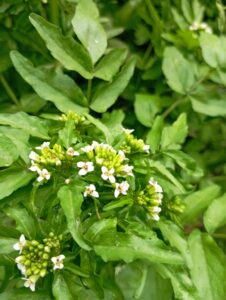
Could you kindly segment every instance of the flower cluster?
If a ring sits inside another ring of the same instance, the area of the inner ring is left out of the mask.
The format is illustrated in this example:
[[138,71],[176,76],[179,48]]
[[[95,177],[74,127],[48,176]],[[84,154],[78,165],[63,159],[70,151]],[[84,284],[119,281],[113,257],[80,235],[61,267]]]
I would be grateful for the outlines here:
[[153,220],[158,221],[160,220],[159,214],[162,210],[160,206],[161,206],[163,197],[163,191],[161,186],[152,178],[150,178],[149,183],[145,188],[145,189],[139,192],[136,198],[137,203],[142,206],[146,209]]
[[170,200],[163,203],[163,210],[166,216],[169,216],[173,221],[177,222],[178,220],[178,216],[182,213],[184,212],[185,206],[182,202],[180,197],[178,196],[174,196],[174,197],[170,199]]
[[142,139],[138,139],[131,133],[135,130],[124,129],[125,140],[122,145],[122,149],[126,152],[125,153],[131,154],[129,153],[135,153],[139,152],[148,153],[150,152],[150,146],[145,144],[143,140]]
[[207,26],[209,25],[203,22],[202,23],[195,21],[194,21],[192,25],[189,26],[189,30],[197,32],[195,31],[203,31],[207,33],[212,34],[212,30],[211,27]]
[[85,122],[86,120],[86,118],[85,117],[74,112],[71,111],[66,114],[62,114],[59,118],[60,121],[66,122],[70,120],[75,121],[73,122],[77,125],[79,125]]
[[45,277],[49,271],[53,271],[57,269],[61,269],[64,267],[63,262],[65,256],[60,254],[60,241],[61,237],[56,236],[52,233],[48,233],[50,235],[41,242],[34,240],[30,241],[25,239],[23,233],[20,237],[18,243],[14,244],[13,248],[18,251],[20,255],[15,259],[17,266],[21,273],[24,277],[21,278],[25,280],[24,285],[25,287],[29,287],[34,292],[36,283],[40,277]]
[[51,172],[46,167],[50,168],[60,166],[64,163],[69,164],[73,163],[72,162],[72,158],[75,156],[79,156],[79,153],[76,151],[71,147],[70,147],[65,151],[60,145],[56,144],[51,149],[50,147],[50,143],[48,142],[44,142],[43,144],[35,148],[37,149],[39,153],[35,152],[36,151],[31,151],[29,157],[31,160],[31,166],[29,169],[34,172],[37,172],[38,175],[37,180],[39,182],[46,181],[44,180],[49,180],[51,176]]

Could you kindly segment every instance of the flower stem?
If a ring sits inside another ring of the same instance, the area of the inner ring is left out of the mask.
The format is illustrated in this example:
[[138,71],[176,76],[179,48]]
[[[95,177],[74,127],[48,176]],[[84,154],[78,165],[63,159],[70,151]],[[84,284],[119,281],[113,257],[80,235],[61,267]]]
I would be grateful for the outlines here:
[[92,85],[92,79],[90,79],[89,81],[88,79],[87,93],[87,97],[88,103],[89,103],[91,99]]
[[14,103],[16,106],[20,107],[20,103],[15,94],[4,77],[3,75],[0,75],[0,80],[7,93],[10,98]]
[[58,0],[50,0],[50,16],[51,22],[57,25],[59,25],[59,13],[58,4]]

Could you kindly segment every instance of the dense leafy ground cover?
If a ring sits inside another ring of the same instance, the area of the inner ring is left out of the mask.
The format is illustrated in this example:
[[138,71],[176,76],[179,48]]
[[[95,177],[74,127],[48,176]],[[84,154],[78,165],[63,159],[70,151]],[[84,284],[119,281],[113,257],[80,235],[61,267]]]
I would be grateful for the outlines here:
[[226,300],[226,232],[226,196],[225,192],[226,168],[225,162],[226,68],[225,8],[221,1],[155,0],[106,1],[80,0],[29,0],[3,0],[0,4],[0,110],[0,299],[77,299],[204,300]]

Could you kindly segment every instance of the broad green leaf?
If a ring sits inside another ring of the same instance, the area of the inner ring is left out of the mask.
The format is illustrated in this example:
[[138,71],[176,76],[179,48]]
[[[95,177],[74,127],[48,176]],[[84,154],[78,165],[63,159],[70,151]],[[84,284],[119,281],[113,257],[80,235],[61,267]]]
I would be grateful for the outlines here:
[[94,94],[91,104],[91,109],[97,112],[104,112],[115,103],[116,100],[126,87],[129,81],[133,74],[136,61],[136,59],[135,58],[131,58],[129,62],[125,65],[123,67],[119,73],[113,78],[112,82],[111,82],[107,84],[103,84]]
[[0,254],[7,254],[12,252],[16,250],[13,249],[13,245],[18,242],[18,240],[11,238],[4,237],[0,237],[0,246],[1,244],[0,250]]
[[184,141],[188,133],[187,117],[185,113],[182,113],[177,119],[171,126],[168,126],[163,129],[161,141],[161,146],[163,149],[166,148],[175,148],[175,145],[182,144]]
[[27,238],[32,239],[36,238],[35,237],[36,231],[36,225],[33,218],[31,217],[26,209],[21,207],[9,207],[4,210],[7,215],[11,218],[16,221],[17,227],[16,225],[17,230],[21,232],[21,234],[24,234]]
[[94,249],[97,254],[101,256],[104,261],[113,261],[122,260],[128,263],[133,261],[137,259],[145,259],[151,262],[158,262],[170,264],[183,264],[183,259],[179,254],[168,249],[157,247],[155,243],[151,240],[146,240],[134,235],[130,235],[122,233],[109,233],[100,236],[98,243],[94,244]]
[[203,33],[202,32],[200,36],[200,44],[202,52],[203,57],[206,63],[210,66],[214,68],[220,67],[225,68],[226,66],[226,39],[223,35],[219,37],[213,34]]
[[215,198],[219,196],[220,190],[219,186],[215,185],[211,185],[211,186],[199,191],[195,192],[188,196],[184,199],[185,208],[184,212],[181,217],[183,224],[186,224],[194,222],[197,218],[201,216],[205,210]]
[[58,73],[53,73],[52,71],[44,70],[39,68],[35,68],[30,61],[23,56],[17,51],[12,51],[11,56],[13,63],[16,69],[20,74],[26,82],[30,84],[39,96],[48,101],[53,102],[58,109],[62,112],[74,111],[78,113],[82,113],[88,110],[88,109],[77,104],[76,102],[80,103],[81,91],[76,85],[74,81],[68,76],[64,74]]
[[63,66],[69,70],[72,70],[77,72],[85,78],[90,80],[92,77],[92,63],[89,56],[88,52],[77,42],[71,37],[67,36],[65,37],[62,33],[59,27],[55,25],[50,23],[40,16],[36,14],[32,13],[30,16],[30,20],[32,24],[36,29],[45,42],[48,49],[50,50],[53,57],[57,59]]
[[160,140],[161,142],[162,131],[164,126],[164,122],[162,117],[161,116],[157,116],[154,121],[151,130],[147,133],[146,143],[150,145],[151,150],[154,154],[158,149],[159,151]]
[[117,221],[117,219],[115,218],[111,219],[103,219],[96,222],[92,224],[85,234],[85,238],[90,241],[94,242],[96,238],[99,235],[104,233],[107,231],[111,230],[116,229]]
[[75,186],[74,187],[70,186],[62,186],[59,190],[57,195],[60,200],[61,205],[67,220],[67,222],[68,228],[73,238],[80,247],[86,250],[90,250],[90,246],[86,243],[82,236],[80,220],[81,206],[83,201],[83,197],[79,189]]
[[95,71],[94,76],[104,80],[108,81],[112,80],[113,76],[118,72],[120,67],[126,58],[127,54],[127,49],[113,49],[107,54],[103,57],[97,65]]
[[56,300],[63,300],[61,299],[68,300],[73,300],[73,298],[71,294],[68,286],[62,274],[57,272],[55,272],[54,277],[54,279],[52,287],[52,291],[54,296]]
[[67,120],[69,121],[65,122],[65,127],[59,131],[59,138],[63,144],[65,146],[63,147],[69,148],[71,146],[74,135],[75,124],[73,120]]
[[22,129],[24,132],[33,136],[44,139],[49,139],[48,132],[48,128],[46,122],[37,117],[33,116],[31,116],[23,112],[18,112],[14,114],[6,113],[4,113],[0,114],[0,124],[4,125],[8,125],[14,128]]
[[204,214],[204,224],[207,231],[211,233],[215,231],[216,229],[221,227],[225,225],[226,223],[226,194],[224,194],[224,195],[214,200],[210,205],[207,210]]
[[99,13],[96,4],[91,0],[80,0],[77,6],[75,14],[72,20],[72,24],[75,32],[77,36],[89,53],[91,58],[94,63],[103,55],[107,47],[107,38],[106,33],[104,29],[100,23]]
[[122,129],[123,125],[122,124],[125,117],[125,113],[121,110],[112,110],[114,111],[104,113],[101,121],[110,131],[111,132],[112,140],[118,140],[116,139],[120,136],[122,136]]
[[135,99],[135,105],[134,103],[135,113],[137,118],[140,123],[145,126],[150,127],[152,126],[155,115],[159,112],[160,108],[160,98],[158,95],[142,94],[136,94]]
[[21,289],[15,288],[15,289],[8,291],[6,291],[0,294],[0,300],[10,300],[14,299],[21,300],[52,300],[52,298],[47,291],[35,291],[35,293],[28,289]]
[[206,93],[205,95],[205,100],[199,99],[194,96],[190,97],[191,102],[193,110],[195,111],[202,114],[214,117],[217,116],[225,116],[226,114],[226,106],[225,99],[221,98],[219,98],[216,94],[216,98],[214,99],[206,97]]
[[191,270],[192,279],[200,295],[201,299],[209,300],[226,299],[226,260],[225,256],[223,252],[209,235],[196,230],[190,235],[189,240],[189,245],[191,256],[192,256],[193,266]]
[[18,168],[9,168],[4,170],[0,171],[0,199],[2,199],[10,195],[15,191],[21,187],[22,187],[28,184],[34,176],[34,174],[25,170]]
[[5,126],[1,126],[0,129],[0,134],[3,134],[8,137],[11,141],[16,147],[18,151],[19,156],[28,164],[29,162],[29,157],[30,147],[28,143],[29,135],[27,132],[17,129]]
[[166,47],[163,58],[163,64],[162,66],[163,72],[166,77],[168,85],[175,91],[181,94],[187,94],[195,82],[195,78],[192,66],[191,65],[176,48],[172,47]]
[[9,138],[1,133],[0,134],[0,167],[4,167],[9,166],[15,161],[18,159],[19,155],[19,154],[16,147]]

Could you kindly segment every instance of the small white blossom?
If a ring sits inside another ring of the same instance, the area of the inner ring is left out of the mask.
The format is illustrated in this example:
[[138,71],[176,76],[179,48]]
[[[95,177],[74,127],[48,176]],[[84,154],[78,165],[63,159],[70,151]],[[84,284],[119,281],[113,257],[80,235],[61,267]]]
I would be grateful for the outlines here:
[[134,167],[133,166],[129,166],[128,164],[126,165],[124,165],[123,168],[123,172],[127,173],[125,174],[129,176],[134,176],[133,172],[132,171]]
[[77,165],[80,169],[78,173],[81,176],[83,176],[90,172],[94,171],[94,167],[93,162],[83,162],[81,161],[77,163]]
[[153,178],[150,178],[149,183],[150,185],[154,187],[156,193],[163,193],[163,189],[162,188]]
[[95,159],[97,164],[102,165],[103,161],[103,159],[102,158],[96,157]]
[[112,183],[115,183],[115,177],[113,175],[115,171],[114,168],[111,168],[109,171],[107,167],[103,166],[102,166],[101,170],[102,172],[101,176],[103,180],[108,180]]
[[123,150],[119,150],[118,153],[118,154],[120,157],[122,161],[126,159],[126,158],[125,154]]
[[157,214],[153,214],[152,217],[155,221],[159,221],[160,219],[159,215]]
[[91,146],[93,149],[99,146],[99,143],[95,141],[93,141]]
[[36,171],[38,172],[39,176],[37,179],[38,182],[40,182],[44,180],[49,180],[51,176],[47,169],[44,169]]
[[124,133],[128,134],[128,135],[132,133],[133,131],[134,133],[134,129],[129,129],[123,128]]
[[66,151],[67,155],[74,157],[72,156],[79,156],[79,152],[74,150],[72,147],[70,147],[67,149],[67,153]]
[[145,151],[147,153],[151,152],[150,151],[150,146],[145,144],[143,147],[143,151]]
[[62,165],[62,163],[60,159],[56,159],[55,162],[56,166],[58,166]]
[[127,193],[128,188],[129,190],[129,185],[127,181],[123,181],[125,182],[117,183],[116,182],[116,187],[114,193],[115,198],[116,198],[121,194],[126,195]]
[[189,28],[191,31],[195,31],[199,29],[200,25],[197,21],[194,21],[192,25],[189,26]]
[[30,168],[29,166],[29,170],[33,172],[37,172],[40,171],[40,168],[36,165],[34,161],[32,159],[31,164],[32,164]]
[[71,180],[68,178],[66,179],[65,180],[65,184],[69,184]]
[[21,272],[21,274],[26,275],[26,267],[23,265],[19,263],[18,262],[17,267]]
[[16,250],[20,251],[19,253],[23,252],[22,251],[22,250],[26,244],[26,240],[24,235],[22,234],[19,239],[19,242],[13,245],[13,248]]
[[18,264],[22,263],[21,262],[21,260],[23,256],[19,256],[15,258],[15,262]]
[[82,151],[86,153],[93,151],[94,147],[93,145],[88,145],[86,146],[81,148]]
[[99,194],[96,190],[96,188],[94,184],[89,184],[91,185],[87,186],[86,187],[84,194],[85,197],[90,196],[97,198],[99,197]]
[[24,285],[26,287],[32,289],[30,290],[34,292],[35,290],[35,285],[36,281],[32,276],[28,278],[26,278],[26,277],[21,279],[25,280]]
[[44,142],[39,146],[35,147],[35,149],[40,150],[42,150],[46,148],[49,148],[50,142]]
[[31,151],[29,155],[29,159],[31,159],[33,161],[37,161],[39,158],[39,156],[36,152],[32,151]]
[[64,267],[63,261],[65,258],[65,256],[61,254],[62,255],[60,255],[56,257],[52,257],[51,260],[53,262],[54,266],[53,268],[54,270],[59,269],[63,269]]

